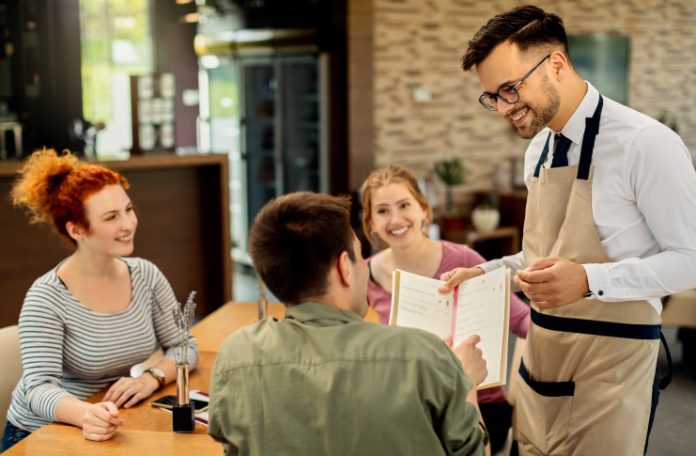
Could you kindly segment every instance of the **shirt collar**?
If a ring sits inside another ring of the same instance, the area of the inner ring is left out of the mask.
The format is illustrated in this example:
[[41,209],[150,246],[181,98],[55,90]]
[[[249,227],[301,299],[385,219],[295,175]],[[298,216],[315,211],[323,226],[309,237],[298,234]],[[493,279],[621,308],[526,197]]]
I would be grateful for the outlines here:
[[586,81],[587,87],[587,91],[584,97],[572,115],[568,120],[560,132],[566,137],[576,144],[581,144],[585,129],[586,124],[585,119],[593,116],[595,110],[599,99],[599,92],[590,83]]
[[296,305],[287,307],[285,318],[295,320],[304,323],[312,323],[321,326],[332,326],[357,322],[361,322],[362,318],[354,312],[346,310],[337,309],[328,305],[312,302],[308,302]]

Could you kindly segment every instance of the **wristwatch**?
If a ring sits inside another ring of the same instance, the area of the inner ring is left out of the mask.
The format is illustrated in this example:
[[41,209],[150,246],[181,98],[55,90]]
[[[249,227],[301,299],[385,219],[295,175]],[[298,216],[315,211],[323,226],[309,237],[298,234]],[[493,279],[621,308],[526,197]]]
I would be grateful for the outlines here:
[[159,384],[159,388],[162,388],[165,384],[165,376],[164,372],[160,369],[156,367],[153,367],[146,370],[145,373],[149,373],[152,376],[157,380]]

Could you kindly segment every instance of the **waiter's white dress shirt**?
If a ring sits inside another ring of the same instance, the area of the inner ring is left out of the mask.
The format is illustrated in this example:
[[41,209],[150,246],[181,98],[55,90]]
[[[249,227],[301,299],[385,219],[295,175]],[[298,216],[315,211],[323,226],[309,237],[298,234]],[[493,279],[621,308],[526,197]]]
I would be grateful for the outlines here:
[[[600,264],[584,264],[592,297],[604,301],[647,300],[659,314],[662,309],[660,297],[691,288],[696,288],[696,174],[689,151],[677,134],[654,119],[605,97],[599,131],[593,152],[592,212],[600,240],[612,262]],[[599,92],[587,82],[588,90],[581,103],[560,132],[572,141],[568,153],[569,166],[578,165],[586,118],[592,116],[598,103]],[[546,127],[532,139],[525,154],[525,181],[528,188],[548,134],[552,133],[548,150],[553,151],[553,132]],[[488,271],[504,265],[514,271],[528,267],[521,253],[484,263],[481,268]],[[549,167],[553,156],[550,152],[544,166]]]

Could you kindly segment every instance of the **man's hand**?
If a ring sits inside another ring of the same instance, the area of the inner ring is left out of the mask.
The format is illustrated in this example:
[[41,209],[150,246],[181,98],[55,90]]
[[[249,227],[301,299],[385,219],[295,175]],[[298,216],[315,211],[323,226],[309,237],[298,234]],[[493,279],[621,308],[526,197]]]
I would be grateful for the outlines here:
[[442,293],[449,293],[458,285],[465,280],[481,275],[485,272],[480,267],[465,268],[459,267],[442,274],[440,280],[447,281],[438,291]]
[[122,377],[110,387],[104,396],[103,401],[112,401],[118,407],[130,408],[142,400],[148,397],[156,391],[159,387],[159,383],[152,375],[144,374],[136,378],[128,377]]
[[477,335],[472,335],[454,349],[454,353],[460,361],[464,370],[473,381],[475,386],[479,385],[484,381],[488,374],[486,362],[482,357],[482,351],[475,346],[480,341],[480,337]]
[[96,404],[91,404],[82,417],[82,429],[83,437],[88,440],[101,441],[110,439],[115,435],[117,428],[126,423],[119,415],[118,407],[112,402],[101,402]]
[[545,309],[563,306],[583,298],[589,288],[585,270],[582,265],[573,262],[559,257],[548,257],[537,260],[526,269],[518,271],[514,278],[515,282],[530,300],[540,308]]

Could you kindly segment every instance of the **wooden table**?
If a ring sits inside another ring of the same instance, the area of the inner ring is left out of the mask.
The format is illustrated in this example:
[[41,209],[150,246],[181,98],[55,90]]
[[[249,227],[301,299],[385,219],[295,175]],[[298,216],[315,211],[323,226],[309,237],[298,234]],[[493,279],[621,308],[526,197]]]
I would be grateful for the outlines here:
[[[256,303],[246,302],[229,302],[209,315],[192,329],[192,333],[196,338],[200,351],[217,351],[227,337],[236,330],[244,326],[254,323],[258,318],[258,307]],[[278,303],[268,303],[268,316],[282,319],[285,314],[285,306]],[[377,313],[371,307],[363,320],[375,323],[379,322]]]
[[[192,332],[196,339],[200,351],[210,351],[217,352],[226,338],[236,330],[242,327],[253,323],[258,320],[258,307],[256,303],[249,302],[239,303],[229,302],[219,308],[205,318],[193,327]],[[277,303],[268,303],[268,316],[282,319],[285,314],[285,306]]]
[[[135,454],[150,455],[183,454],[189,455],[208,454],[223,454],[223,446],[207,435],[207,427],[197,422],[193,434],[175,434],[172,430],[171,414],[151,406],[150,402],[162,396],[175,393],[175,384],[173,383],[131,409],[121,409],[120,413],[126,422],[118,431],[113,439],[102,442],[87,441],[82,437],[81,429],[70,425],[52,424],[44,426],[3,454],[14,456],[24,455],[29,456],[48,454],[59,456],[68,456],[88,454],[111,455],[131,455]],[[205,392],[209,391],[210,378],[216,354],[224,340],[237,329],[255,322],[258,317],[258,308],[256,303],[242,303],[228,302],[194,326],[191,333],[196,337],[200,351],[200,359],[196,369],[190,375],[191,389],[197,389]],[[279,319],[285,316],[285,307],[281,304],[268,304],[268,315]],[[364,320],[373,322],[377,321],[377,314],[371,308]],[[98,402],[104,394],[105,390],[91,397],[89,402]]]

